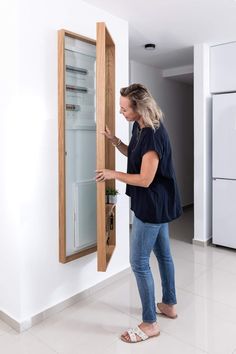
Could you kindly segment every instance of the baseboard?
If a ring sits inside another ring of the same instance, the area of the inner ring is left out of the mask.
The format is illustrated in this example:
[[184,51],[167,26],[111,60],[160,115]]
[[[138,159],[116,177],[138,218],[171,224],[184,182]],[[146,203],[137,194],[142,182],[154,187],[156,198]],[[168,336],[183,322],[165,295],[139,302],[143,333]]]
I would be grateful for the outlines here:
[[14,329],[18,332],[21,332],[20,327],[20,323],[14,319],[4,312],[2,311],[0,311],[0,320],[1,320]]
[[209,239],[205,241],[202,241],[194,239],[192,239],[192,244],[197,245],[204,247],[208,246],[211,242],[212,244],[212,238]]
[[126,269],[95,285],[90,288],[83,291],[45,310],[21,322],[19,322],[4,312],[0,310],[0,319],[10,326],[15,330],[20,333],[29,329],[33,326],[68,307],[90,296],[94,295],[97,291],[109,286],[116,281],[131,273],[130,267]]

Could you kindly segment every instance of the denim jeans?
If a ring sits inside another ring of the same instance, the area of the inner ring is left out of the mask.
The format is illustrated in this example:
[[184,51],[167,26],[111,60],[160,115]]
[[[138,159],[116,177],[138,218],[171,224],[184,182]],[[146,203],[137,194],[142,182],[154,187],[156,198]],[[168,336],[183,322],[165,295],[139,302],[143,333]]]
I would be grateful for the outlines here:
[[153,250],[158,262],[162,285],[162,302],[166,304],[176,304],[176,299],[174,273],[174,265],[170,251],[169,240],[169,234],[168,223],[156,224],[142,222],[141,220],[134,216],[134,217],[131,235],[130,252],[130,261],[131,267],[135,275],[142,305],[142,314],[143,322],[152,323],[156,321],[156,309],[154,283],[152,273],[149,264],[150,255]]

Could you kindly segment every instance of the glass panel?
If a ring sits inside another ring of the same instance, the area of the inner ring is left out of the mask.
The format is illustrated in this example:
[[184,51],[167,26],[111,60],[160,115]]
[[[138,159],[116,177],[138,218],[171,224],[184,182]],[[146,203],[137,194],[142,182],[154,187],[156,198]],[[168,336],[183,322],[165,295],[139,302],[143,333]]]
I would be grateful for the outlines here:
[[94,199],[94,195],[96,195],[96,183],[93,179],[92,181],[81,181],[76,184],[75,185],[75,224],[74,243],[74,247],[80,250],[96,244],[96,226],[94,220],[96,221],[96,199]]
[[96,49],[95,45],[84,42],[81,40],[65,36],[65,146],[66,196],[66,257],[96,244],[96,184],[94,180],[96,165],[96,131],[95,108],[95,77]]

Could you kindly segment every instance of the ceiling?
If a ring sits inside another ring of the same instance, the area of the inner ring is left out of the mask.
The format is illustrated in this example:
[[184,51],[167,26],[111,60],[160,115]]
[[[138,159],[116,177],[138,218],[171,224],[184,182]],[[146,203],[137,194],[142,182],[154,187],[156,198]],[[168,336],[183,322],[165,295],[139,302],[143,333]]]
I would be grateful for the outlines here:
[[[163,69],[165,69],[193,64],[193,44],[207,42],[205,43],[216,44],[222,42],[236,41],[236,0],[129,0],[83,0],[86,2],[128,21],[129,25],[129,34],[130,58],[137,61]],[[155,51],[148,51],[144,50],[144,43],[155,43],[156,47]]]

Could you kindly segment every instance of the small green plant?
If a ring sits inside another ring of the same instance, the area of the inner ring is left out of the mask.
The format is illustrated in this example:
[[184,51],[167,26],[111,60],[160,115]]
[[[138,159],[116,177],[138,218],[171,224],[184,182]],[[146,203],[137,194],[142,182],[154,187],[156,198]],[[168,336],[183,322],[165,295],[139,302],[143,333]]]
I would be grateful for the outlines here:
[[109,187],[107,188],[106,189],[106,203],[111,204],[116,204],[117,202],[117,194],[119,193],[118,190],[117,190],[113,188]]
[[110,195],[114,196],[118,194],[119,194],[118,190],[117,190],[113,188],[109,188],[111,187],[107,188],[106,189],[106,195]]

